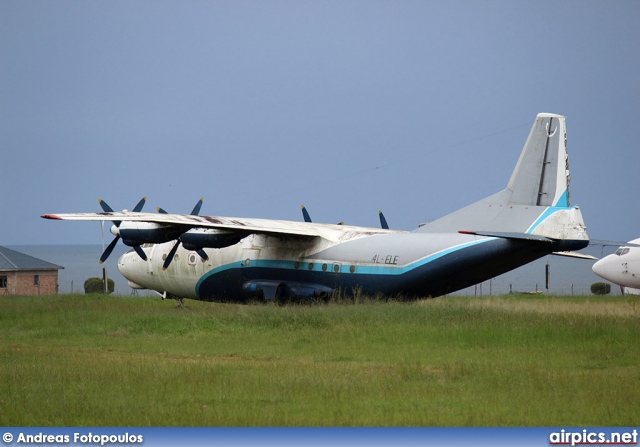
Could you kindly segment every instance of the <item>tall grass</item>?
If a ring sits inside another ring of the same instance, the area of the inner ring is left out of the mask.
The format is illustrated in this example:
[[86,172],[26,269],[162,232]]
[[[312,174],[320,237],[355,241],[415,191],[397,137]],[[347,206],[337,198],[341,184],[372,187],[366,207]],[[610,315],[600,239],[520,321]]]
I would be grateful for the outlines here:
[[0,425],[137,426],[443,426],[636,425],[640,415],[640,306],[631,298],[447,298],[405,303],[362,300],[363,304],[336,304],[307,306],[242,305],[189,302],[181,309],[172,301],[79,295],[66,297],[0,298]]

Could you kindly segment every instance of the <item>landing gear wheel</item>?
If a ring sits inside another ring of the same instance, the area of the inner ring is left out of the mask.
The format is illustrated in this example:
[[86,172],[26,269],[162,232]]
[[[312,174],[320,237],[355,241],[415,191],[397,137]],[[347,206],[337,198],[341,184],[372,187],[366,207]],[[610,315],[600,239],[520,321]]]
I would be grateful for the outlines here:
[[289,303],[290,299],[288,291],[286,285],[283,283],[278,285],[276,289],[275,296],[275,302],[280,305],[285,305]]

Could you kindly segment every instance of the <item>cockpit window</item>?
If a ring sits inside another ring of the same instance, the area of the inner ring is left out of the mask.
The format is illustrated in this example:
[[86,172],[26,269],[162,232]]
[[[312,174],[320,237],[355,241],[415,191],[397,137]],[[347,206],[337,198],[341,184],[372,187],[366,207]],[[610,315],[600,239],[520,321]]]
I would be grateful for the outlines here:
[[621,256],[625,255],[625,254],[629,253],[630,249],[627,247],[620,247],[615,253],[616,255]]

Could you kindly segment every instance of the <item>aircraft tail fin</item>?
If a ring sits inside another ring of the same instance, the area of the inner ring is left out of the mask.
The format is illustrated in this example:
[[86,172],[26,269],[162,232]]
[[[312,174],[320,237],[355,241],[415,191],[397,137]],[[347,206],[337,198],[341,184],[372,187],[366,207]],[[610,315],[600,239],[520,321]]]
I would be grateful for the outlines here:
[[568,157],[566,139],[565,116],[546,113],[542,113],[537,116],[506,188],[493,195],[418,228],[417,232],[456,232],[461,229],[479,232],[510,233],[530,234],[555,239],[587,239],[586,231],[579,208],[570,206]]
[[537,116],[507,187],[511,194],[509,203],[540,206],[551,206],[566,207],[570,206],[569,197],[569,180],[570,180],[566,139],[565,116],[543,113]]

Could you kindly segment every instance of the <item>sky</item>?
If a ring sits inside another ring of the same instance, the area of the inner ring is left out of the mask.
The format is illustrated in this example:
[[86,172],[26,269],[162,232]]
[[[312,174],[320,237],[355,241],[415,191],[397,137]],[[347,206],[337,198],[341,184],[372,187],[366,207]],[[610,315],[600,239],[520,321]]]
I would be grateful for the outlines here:
[[189,213],[200,197],[205,199],[201,214],[302,220],[301,205],[305,205],[314,221],[379,227],[377,212],[383,210],[391,228],[410,230],[505,188],[537,113],[546,112],[566,115],[570,163],[572,204],[580,205],[590,238],[626,241],[640,236],[640,56],[640,1],[592,1],[284,1],[18,1],[0,1],[0,193],[0,245],[33,244],[100,244],[101,230],[97,222],[58,222],[41,219],[40,214],[101,211],[99,197],[116,210],[131,209],[145,195],[147,212],[159,206],[170,212]]

